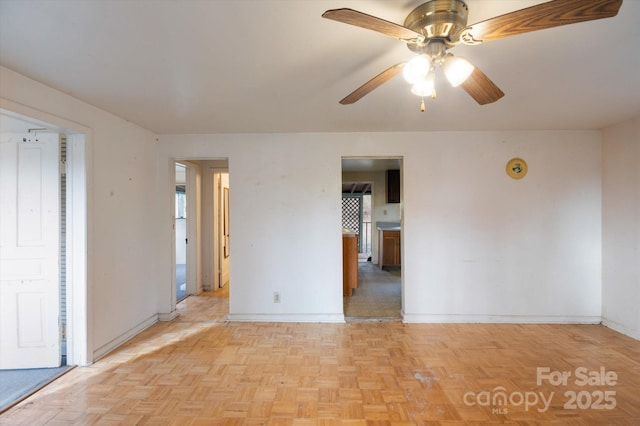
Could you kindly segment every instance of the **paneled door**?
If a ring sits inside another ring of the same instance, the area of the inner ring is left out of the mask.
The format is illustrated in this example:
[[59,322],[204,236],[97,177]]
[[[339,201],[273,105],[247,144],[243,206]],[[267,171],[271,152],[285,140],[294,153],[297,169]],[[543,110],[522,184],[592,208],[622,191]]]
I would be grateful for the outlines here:
[[57,367],[61,364],[60,348],[59,303],[59,219],[60,215],[59,198],[59,135],[50,133],[40,134],[0,134],[0,369]]

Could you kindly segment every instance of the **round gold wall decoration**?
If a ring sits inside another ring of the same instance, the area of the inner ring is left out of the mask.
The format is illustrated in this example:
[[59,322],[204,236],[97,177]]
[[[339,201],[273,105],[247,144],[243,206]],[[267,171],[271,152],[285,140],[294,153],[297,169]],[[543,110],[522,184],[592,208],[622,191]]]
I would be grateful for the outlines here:
[[506,166],[506,171],[509,176],[514,179],[520,179],[524,177],[527,173],[528,169],[527,165],[525,161],[519,158],[514,158],[509,160]]

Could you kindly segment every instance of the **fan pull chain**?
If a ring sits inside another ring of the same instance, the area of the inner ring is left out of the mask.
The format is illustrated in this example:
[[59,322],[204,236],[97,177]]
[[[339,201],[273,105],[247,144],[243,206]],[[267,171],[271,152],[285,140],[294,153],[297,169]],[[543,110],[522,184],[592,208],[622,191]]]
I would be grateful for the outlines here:
[[425,112],[425,108],[424,97],[421,102],[420,110],[421,112]]

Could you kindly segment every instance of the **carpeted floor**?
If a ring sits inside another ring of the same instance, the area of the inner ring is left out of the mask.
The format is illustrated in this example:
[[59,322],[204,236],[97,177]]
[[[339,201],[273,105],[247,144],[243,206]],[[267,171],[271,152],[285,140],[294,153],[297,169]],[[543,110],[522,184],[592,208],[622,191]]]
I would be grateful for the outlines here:
[[383,270],[369,262],[358,262],[358,287],[354,289],[352,296],[343,298],[344,315],[347,320],[379,319],[401,319],[401,270]]
[[20,401],[35,391],[41,388],[71,368],[68,365],[56,368],[31,369],[9,370],[0,370],[0,413],[9,407]]

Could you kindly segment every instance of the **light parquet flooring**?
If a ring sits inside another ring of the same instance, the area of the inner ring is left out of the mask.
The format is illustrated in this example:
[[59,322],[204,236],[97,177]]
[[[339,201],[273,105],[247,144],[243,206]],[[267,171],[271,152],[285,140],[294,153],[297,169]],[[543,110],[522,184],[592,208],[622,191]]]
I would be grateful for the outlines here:
[[[596,325],[422,324],[404,324],[400,322],[349,322],[342,324],[225,322],[226,297],[214,294],[186,299],[179,305],[180,316],[173,321],[154,325],[90,367],[77,368],[0,416],[2,425],[65,425],[70,424],[127,425],[417,425],[440,424],[571,424],[640,425],[640,342]],[[573,375],[566,385],[536,384],[537,367],[549,367],[550,371],[575,371],[580,367],[599,372],[601,367],[617,374],[616,385],[577,386]],[[597,399],[597,391],[609,391],[609,407],[614,400],[612,409],[565,409],[570,391],[584,392],[580,404]],[[545,410],[541,401],[533,406],[533,393],[551,400]],[[502,391],[507,397],[506,404],[492,398]],[[525,397],[532,403],[525,407]]]

